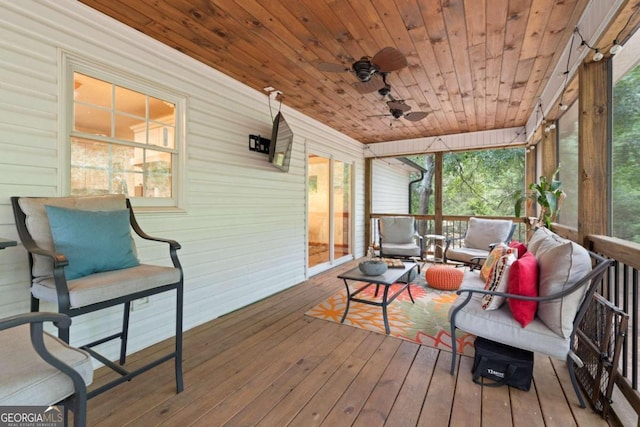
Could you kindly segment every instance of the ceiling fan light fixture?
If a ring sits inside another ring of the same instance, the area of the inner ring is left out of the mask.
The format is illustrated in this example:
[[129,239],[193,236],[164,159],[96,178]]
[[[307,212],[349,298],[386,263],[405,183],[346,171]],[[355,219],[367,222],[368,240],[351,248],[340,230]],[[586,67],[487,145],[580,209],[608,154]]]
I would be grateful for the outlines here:
[[392,116],[396,119],[397,119],[403,116],[404,112],[402,110],[398,109],[391,109],[390,112]]
[[359,60],[353,63],[352,68],[358,78],[361,82],[366,82],[370,80],[373,74],[377,72],[377,68],[371,62],[368,57],[364,57]]

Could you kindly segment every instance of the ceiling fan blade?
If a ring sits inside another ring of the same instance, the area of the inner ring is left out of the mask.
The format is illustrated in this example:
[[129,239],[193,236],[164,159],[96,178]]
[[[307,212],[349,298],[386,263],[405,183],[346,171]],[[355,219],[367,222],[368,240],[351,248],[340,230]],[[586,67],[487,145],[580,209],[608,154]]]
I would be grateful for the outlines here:
[[398,50],[392,47],[385,47],[374,55],[371,61],[381,72],[389,72],[398,70],[407,67],[408,63],[406,57]]
[[409,111],[412,107],[408,105],[403,102],[394,100],[395,101],[388,101],[387,104],[390,110],[391,109],[400,110],[400,111],[405,112]]
[[366,94],[374,92],[384,87],[384,83],[380,77],[375,73],[370,80],[365,82],[356,82],[351,85],[361,94]]
[[406,120],[411,121],[419,121],[427,117],[428,113],[426,112],[411,112],[409,113],[408,113],[403,116]]
[[350,68],[348,68],[341,64],[331,63],[322,62],[317,64],[317,67],[319,71],[326,72],[341,72],[350,71]]

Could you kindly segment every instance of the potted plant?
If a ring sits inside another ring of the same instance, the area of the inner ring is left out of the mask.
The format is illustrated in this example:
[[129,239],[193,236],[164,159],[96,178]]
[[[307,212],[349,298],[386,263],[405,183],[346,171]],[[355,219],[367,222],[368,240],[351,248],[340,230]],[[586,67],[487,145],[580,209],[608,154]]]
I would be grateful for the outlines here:
[[559,172],[559,167],[554,173],[550,181],[546,176],[541,176],[538,183],[531,183],[529,186],[529,191],[524,194],[518,192],[515,196],[516,199],[514,208],[516,217],[520,217],[523,203],[526,201],[528,206],[535,201],[539,206],[539,213],[534,225],[539,226],[544,226],[551,230],[551,224],[555,219],[560,209],[561,203],[566,195],[561,188],[561,182],[557,179]]

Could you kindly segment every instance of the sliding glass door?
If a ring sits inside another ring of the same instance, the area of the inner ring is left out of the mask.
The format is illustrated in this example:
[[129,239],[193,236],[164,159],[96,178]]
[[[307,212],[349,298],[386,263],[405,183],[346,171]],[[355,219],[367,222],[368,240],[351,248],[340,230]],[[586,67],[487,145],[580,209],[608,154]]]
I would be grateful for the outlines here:
[[310,155],[308,161],[308,264],[310,268],[325,265],[330,265],[340,259],[351,255],[352,194],[352,166],[346,163],[317,155]]

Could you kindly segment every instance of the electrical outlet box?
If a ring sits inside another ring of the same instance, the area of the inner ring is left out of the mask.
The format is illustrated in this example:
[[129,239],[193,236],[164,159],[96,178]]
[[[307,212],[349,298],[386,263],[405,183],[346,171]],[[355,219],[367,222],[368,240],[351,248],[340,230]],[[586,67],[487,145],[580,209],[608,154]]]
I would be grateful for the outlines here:
[[254,151],[268,155],[271,141],[272,140],[264,138],[259,135],[249,135],[249,150]]
[[149,297],[145,297],[132,301],[130,308],[131,311],[139,310],[145,306],[149,304]]

